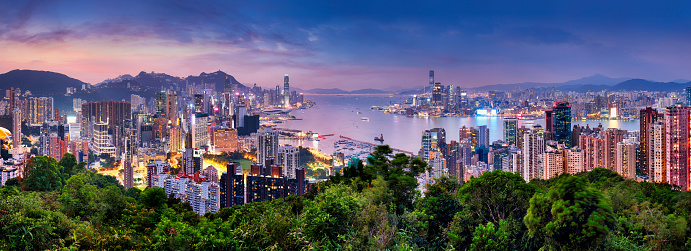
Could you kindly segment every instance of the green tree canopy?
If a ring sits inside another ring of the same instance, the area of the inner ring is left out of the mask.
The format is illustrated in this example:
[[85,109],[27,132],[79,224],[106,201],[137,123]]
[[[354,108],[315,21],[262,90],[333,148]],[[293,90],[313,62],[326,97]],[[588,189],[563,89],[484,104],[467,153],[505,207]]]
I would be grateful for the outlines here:
[[64,179],[59,168],[57,161],[53,158],[45,156],[38,156],[30,159],[27,164],[25,172],[26,172],[24,180],[22,182],[24,189],[32,191],[51,191],[61,189],[64,184]]
[[545,193],[536,193],[530,201],[530,206],[524,220],[531,236],[543,235],[547,246],[558,247],[569,250],[578,250],[591,249],[602,245],[614,225],[614,215],[610,207],[599,192],[589,186],[581,176],[566,176],[561,179]]

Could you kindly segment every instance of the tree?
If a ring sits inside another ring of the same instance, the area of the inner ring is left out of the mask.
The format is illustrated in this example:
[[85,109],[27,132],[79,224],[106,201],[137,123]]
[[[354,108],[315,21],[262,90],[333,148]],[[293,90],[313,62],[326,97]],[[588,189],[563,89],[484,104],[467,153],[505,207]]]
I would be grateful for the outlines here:
[[38,156],[30,159],[26,165],[25,174],[22,184],[25,190],[36,191],[51,191],[59,189],[64,185],[64,180],[56,160],[50,157],[44,156]]
[[560,180],[545,193],[536,193],[530,201],[530,206],[524,220],[531,236],[542,235],[546,241],[544,245],[569,250],[582,250],[600,247],[614,225],[614,213],[598,191],[588,186],[584,179],[578,176],[566,176]]
[[510,238],[509,224],[504,220],[500,220],[496,227],[493,223],[489,222],[485,225],[479,225],[475,230],[473,234],[472,243],[470,246],[470,250],[508,250],[509,246],[515,241]]
[[462,186],[458,194],[459,200],[474,217],[483,222],[490,222],[497,224],[502,220],[510,218],[519,220],[523,218],[530,203],[530,199],[536,191],[536,186],[526,183],[522,177],[514,173],[496,170],[491,172],[487,172],[477,178],[473,178],[468,182]]
[[83,173],[68,178],[68,180],[59,199],[62,209],[65,214],[71,217],[87,217],[92,215],[99,207],[98,202],[99,192],[96,186],[87,183],[89,176]]
[[168,199],[164,189],[160,187],[149,187],[142,192],[138,201],[147,208],[159,209],[167,205],[166,203]]
[[71,176],[76,174],[78,171],[76,168],[78,163],[77,162],[76,157],[70,153],[65,153],[59,162],[59,164],[63,169],[63,173],[67,176],[64,178],[68,179]]
[[440,249],[446,246],[446,240],[443,231],[452,221],[455,214],[463,209],[456,198],[456,192],[459,186],[458,182],[454,179],[445,176],[436,180],[434,184],[431,184],[425,194],[425,197],[416,200],[416,210],[422,211],[431,216],[426,230],[427,234],[427,242],[431,249]]

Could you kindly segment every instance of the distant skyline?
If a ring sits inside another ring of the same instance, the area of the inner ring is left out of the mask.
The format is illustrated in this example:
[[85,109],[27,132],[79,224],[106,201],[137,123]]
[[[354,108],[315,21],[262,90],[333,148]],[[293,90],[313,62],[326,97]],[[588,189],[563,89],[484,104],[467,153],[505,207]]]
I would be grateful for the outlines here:
[[435,81],[465,87],[526,82],[563,82],[597,74],[613,77],[641,78],[665,82],[680,79],[691,79],[689,55],[691,32],[691,1],[577,1],[563,2],[541,1],[456,1],[444,2],[422,1],[259,1],[243,2],[211,1],[126,1],[5,1],[0,3],[0,72],[21,69],[55,71],[94,84],[120,75],[154,71],[182,77],[220,70],[232,75],[243,84],[256,84],[266,87],[282,84],[284,74],[290,74],[291,85],[305,89],[317,88],[364,89],[418,88],[428,85],[428,70],[435,70]]

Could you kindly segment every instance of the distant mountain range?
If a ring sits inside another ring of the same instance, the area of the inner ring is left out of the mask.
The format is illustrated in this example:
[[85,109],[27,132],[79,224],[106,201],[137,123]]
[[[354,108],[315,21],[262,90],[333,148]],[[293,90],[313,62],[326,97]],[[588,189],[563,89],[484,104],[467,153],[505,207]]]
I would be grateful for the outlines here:
[[[103,100],[129,100],[132,93],[146,97],[151,97],[156,92],[164,88],[182,89],[187,83],[210,84],[217,90],[222,90],[227,76],[240,89],[245,91],[249,88],[236,80],[233,76],[221,71],[209,73],[202,73],[198,76],[178,77],[163,73],[141,72],[135,76],[126,74],[92,85],[59,73],[45,71],[27,70],[13,70],[0,75],[0,88],[18,87],[23,91],[30,90],[34,96],[51,96],[55,98],[56,107],[71,110],[71,98],[81,98],[88,101]],[[523,90],[531,88],[540,89],[553,88],[557,90],[578,92],[621,91],[675,91],[680,92],[691,84],[690,80],[680,79],[669,82],[659,82],[642,79],[620,78],[612,78],[598,74],[592,76],[560,83],[540,83],[530,82],[511,84],[498,84],[466,89],[479,92],[492,90],[499,91]],[[384,90],[373,89],[369,88],[351,91],[334,88],[329,89],[319,88],[305,90],[294,87],[290,88],[300,93],[311,94],[394,94],[412,95],[424,93],[425,87],[406,89],[399,89],[391,88]],[[76,93],[70,96],[65,95],[67,87],[73,87],[77,89]],[[81,91],[83,85],[91,87]]]

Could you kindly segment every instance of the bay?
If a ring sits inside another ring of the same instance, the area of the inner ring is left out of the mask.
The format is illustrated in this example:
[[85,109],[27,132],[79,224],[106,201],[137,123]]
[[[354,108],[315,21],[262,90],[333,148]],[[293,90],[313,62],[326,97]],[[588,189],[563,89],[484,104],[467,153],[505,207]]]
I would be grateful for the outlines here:
[[[503,117],[447,117],[425,118],[413,117],[384,113],[380,111],[371,110],[371,106],[384,106],[392,102],[404,102],[409,96],[367,95],[305,95],[305,99],[317,102],[313,108],[295,110],[290,114],[301,120],[289,120],[275,127],[315,132],[321,135],[335,134],[319,141],[307,140],[281,140],[282,144],[300,145],[317,149],[326,154],[332,154],[334,142],[340,140],[339,135],[366,142],[377,143],[373,138],[383,135],[385,140],[383,143],[402,150],[417,153],[420,148],[421,135],[423,131],[433,128],[444,128],[447,136],[447,141],[458,140],[459,128],[463,126],[474,127],[485,125],[489,128],[491,142],[496,140],[503,139]],[[602,123],[604,128],[618,128],[633,131],[639,130],[639,120],[591,120],[589,121],[573,121],[572,125],[578,125],[595,127]],[[535,124],[544,125],[544,119],[519,120],[519,126],[529,127]],[[363,116],[369,120],[362,120]]]

